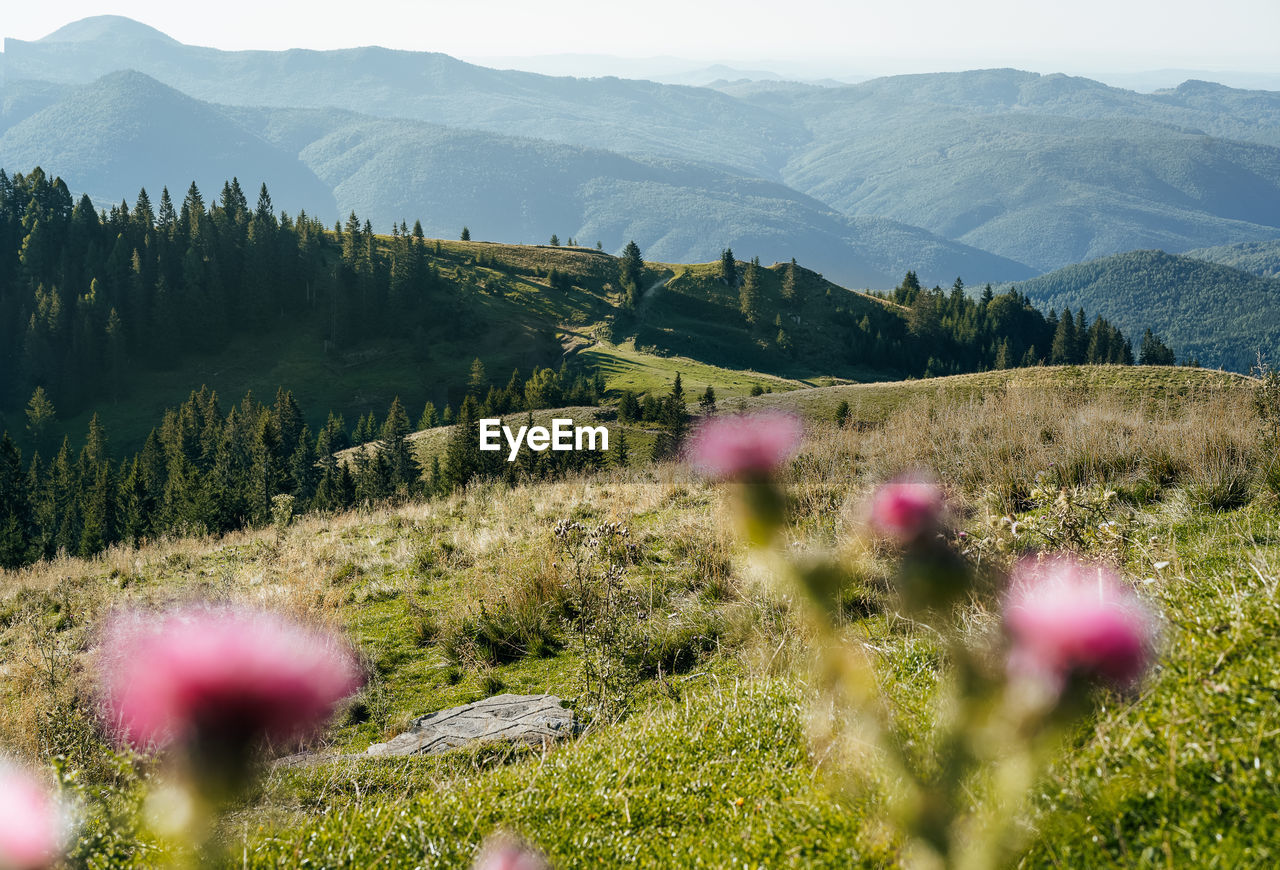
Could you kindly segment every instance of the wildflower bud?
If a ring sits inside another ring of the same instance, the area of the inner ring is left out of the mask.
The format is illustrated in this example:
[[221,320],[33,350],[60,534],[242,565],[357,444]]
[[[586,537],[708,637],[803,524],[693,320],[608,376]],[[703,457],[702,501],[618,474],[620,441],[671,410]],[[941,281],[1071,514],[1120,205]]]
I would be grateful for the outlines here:
[[802,434],[801,422],[793,415],[777,412],[764,412],[756,414],[717,418],[702,425],[693,436],[686,455],[691,466],[700,473],[713,478],[752,481],[767,479],[782,468],[798,449]]
[[218,799],[228,797],[247,782],[254,753],[266,743],[295,741],[323,725],[339,701],[358,689],[363,680],[352,654],[338,639],[268,612],[229,608],[179,609],[160,615],[129,614],[117,618],[106,633],[103,648],[105,708],[120,736],[140,746],[174,743],[205,794]]
[[474,870],[547,870],[548,865],[539,853],[515,840],[497,838],[485,845],[474,865]]
[[53,795],[27,771],[0,762],[0,870],[40,870],[54,865],[62,850],[64,839],[64,817]]
[[870,525],[876,533],[905,545],[937,533],[941,529],[944,503],[941,490],[934,483],[921,479],[905,478],[882,485],[874,495],[870,504]]
[[1012,676],[1037,682],[1050,693],[1058,696],[1076,679],[1123,689],[1134,685],[1146,671],[1151,661],[1154,631],[1150,614],[1114,573],[1103,567],[1086,565],[1063,555],[1043,562],[1025,561],[1015,569],[1004,611],[1004,622],[1012,643],[1008,665]]

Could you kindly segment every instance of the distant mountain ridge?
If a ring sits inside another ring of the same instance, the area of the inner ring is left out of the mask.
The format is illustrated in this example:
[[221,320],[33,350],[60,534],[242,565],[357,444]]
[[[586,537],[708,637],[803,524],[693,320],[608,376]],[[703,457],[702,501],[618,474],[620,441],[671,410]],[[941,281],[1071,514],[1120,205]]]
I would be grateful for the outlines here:
[[[39,41],[4,40],[5,78],[84,84],[123,68],[135,69],[196,98],[221,104],[307,108],[343,108],[364,114],[422,120],[440,124],[531,136],[570,144],[707,161],[757,173],[774,173],[805,134],[785,120],[712,90],[613,78],[588,80],[478,67],[440,53],[400,51],[374,47],[335,50],[229,51],[185,45],[130,19],[105,16],[76,23]],[[67,30],[72,39],[58,37]]]
[[1185,252],[1185,256],[1205,260],[1249,272],[1263,277],[1280,279],[1280,238],[1268,241],[1238,243],[1240,244],[1199,249]]
[[[133,200],[142,184],[165,184],[179,203],[192,180],[209,195],[215,194],[227,180],[237,176],[253,193],[264,180],[281,203],[297,203],[316,214],[337,214],[333,191],[294,157],[231,120],[219,110],[133,71],[111,73],[88,87],[74,88],[62,99],[9,127],[0,137],[0,166],[23,173],[39,165],[73,182],[99,204]],[[158,202],[160,188],[152,190]]]
[[[413,146],[447,141],[414,123],[551,142],[535,159],[565,166],[600,150],[630,161],[621,177],[587,185],[582,166],[566,172],[573,190],[528,188],[529,196],[508,199],[530,203],[510,241],[526,237],[543,214],[570,224],[541,230],[587,236],[647,227],[651,246],[697,260],[726,243],[762,256],[803,239],[794,256],[824,247],[817,266],[853,284],[896,277],[899,265],[919,266],[926,281],[948,282],[961,267],[968,282],[1004,280],[1138,248],[1182,251],[1280,238],[1280,92],[1240,90],[1195,80],[1145,95],[1083,78],[1000,69],[883,78],[837,88],[781,82],[717,82],[714,89],[614,78],[586,79],[487,69],[437,53],[361,48],[333,51],[233,52],[185,45],[131,19],[101,16],[74,23],[38,41],[6,40],[3,61],[7,93],[0,104],[0,131],[59,100],[59,88],[89,83],[125,64],[230,115],[233,109],[313,110],[321,129],[292,153],[331,185],[338,203],[359,202],[369,214],[424,214],[448,202],[466,205],[460,192],[471,182],[456,156],[414,158]],[[528,161],[513,170],[476,162],[466,172],[532,183]],[[405,185],[385,184],[372,171],[403,170]],[[366,116],[359,124],[322,117],[343,110]],[[685,183],[673,184],[660,166],[675,161]],[[668,213],[676,227],[660,233],[655,208]],[[377,198],[358,189],[364,182],[383,192]],[[289,151],[263,128],[260,136]],[[508,155],[510,143],[490,153]]]
[[165,183],[179,200],[192,179],[210,196],[234,175],[252,192],[265,180],[277,205],[296,213],[300,208],[330,223],[354,211],[385,231],[394,222],[421,220],[429,234],[450,239],[467,223],[479,238],[508,242],[542,242],[553,232],[593,245],[600,239],[613,252],[635,238],[651,260],[703,263],[717,258],[725,246],[737,246],[744,257],[760,256],[767,262],[795,258],[852,287],[891,287],[909,267],[932,281],[948,282],[960,274],[1014,280],[1034,274],[1027,267],[887,219],[847,217],[778,183],[742,177],[711,166],[654,158],[631,158],[611,152],[404,120],[375,118],[346,111],[215,106],[187,96],[138,72],[114,72],[85,87],[58,86],[65,97],[21,120],[0,135],[0,167],[25,172],[38,165],[85,191],[102,207],[133,199],[141,186]]

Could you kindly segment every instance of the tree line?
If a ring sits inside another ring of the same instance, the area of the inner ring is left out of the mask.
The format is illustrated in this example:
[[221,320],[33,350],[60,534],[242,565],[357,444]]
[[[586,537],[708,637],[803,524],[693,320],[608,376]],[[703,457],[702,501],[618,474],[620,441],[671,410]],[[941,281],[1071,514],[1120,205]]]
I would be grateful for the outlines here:
[[886,297],[907,309],[906,325],[909,335],[918,343],[924,376],[1041,365],[1110,364],[1173,364],[1173,354],[1149,328],[1143,336],[1140,356],[1135,360],[1133,345],[1120,329],[1099,315],[1090,319],[1085,309],[1042,312],[1015,287],[996,295],[989,283],[976,299],[969,295],[958,277],[948,292],[938,286],[925,290],[912,270],[907,272],[904,280]]
[[[114,462],[106,433],[95,413],[78,453],[66,437],[46,461],[37,449],[28,461],[6,430],[0,438],[0,567],[12,568],[62,553],[89,557],[116,543],[137,544],[163,536],[219,534],[280,520],[280,497],[287,497],[288,513],[325,512],[446,493],[478,477],[544,477],[602,465],[604,456],[588,453],[523,454],[519,464],[494,463],[495,454],[478,451],[478,419],[570,404],[597,404],[603,396],[603,379],[569,367],[536,369],[527,379],[515,371],[504,388],[490,384],[478,358],[457,413],[447,404],[440,414],[429,401],[418,418],[418,429],[457,423],[442,463],[437,455],[425,473],[408,438],[414,429],[406,407],[395,397],[381,422],[370,412],[348,429],[342,416],[331,412],[319,432],[313,432],[292,393],[281,388],[269,406],[248,395],[226,410],[215,392],[204,387],[167,412],[137,453]],[[56,411],[43,390],[38,388],[27,408],[33,442],[40,443],[40,429]]]
[[144,188],[131,208],[127,201],[100,213],[85,195],[74,201],[65,183],[38,168],[25,175],[0,173],[0,363],[13,375],[0,382],[0,407],[16,407],[38,385],[62,408],[75,411],[124,391],[131,370],[175,368],[186,353],[217,351],[239,332],[263,332],[305,313],[323,325],[325,342],[339,348],[367,337],[406,334],[427,310],[446,317],[451,302],[429,257],[421,224],[395,226],[389,244],[376,243],[370,223],[354,215],[329,230],[302,211],[295,217],[275,211],[265,183],[252,206],[236,179],[227,182],[211,205],[193,182],[179,203],[164,188],[156,205]]

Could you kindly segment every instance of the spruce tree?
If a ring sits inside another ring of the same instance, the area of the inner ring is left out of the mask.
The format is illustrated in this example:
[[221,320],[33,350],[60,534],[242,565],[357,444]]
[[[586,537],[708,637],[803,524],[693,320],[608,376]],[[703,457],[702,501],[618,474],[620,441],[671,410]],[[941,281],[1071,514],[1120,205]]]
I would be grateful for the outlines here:
[[627,468],[627,460],[631,458],[631,449],[627,444],[627,431],[620,426],[612,432],[613,436],[613,464],[619,468]]
[[759,300],[761,290],[760,285],[760,269],[758,257],[752,259],[745,271],[739,290],[739,311],[748,324],[753,325],[758,321],[760,313]]
[[629,308],[633,308],[638,304],[643,276],[644,265],[640,249],[633,239],[625,247],[619,263],[620,274],[619,279],[626,295],[626,303]]
[[699,405],[701,413],[706,416],[715,415],[717,408],[717,401],[715,392],[712,385],[708,385],[699,400]]
[[463,487],[481,472],[482,463],[479,445],[478,406],[473,396],[467,395],[460,406],[456,425],[447,443],[442,473],[445,487],[450,490]]
[[93,466],[91,476],[85,483],[85,492],[83,502],[83,522],[81,530],[78,553],[82,557],[90,557],[97,554],[114,541],[115,503],[115,489],[111,474],[111,462],[103,461]]
[[489,385],[489,381],[485,367],[482,361],[478,357],[473,360],[471,365],[467,384],[468,394],[473,396],[479,399],[486,390]]
[[1148,328],[1144,333],[1140,348],[1138,363],[1142,365],[1160,365],[1171,366],[1176,364],[1176,359],[1173,351],[1169,348]]
[[1050,357],[1049,361],[1051,365],[1066,365],[1074,362],[1076,333],[1073,315],[1069,308],[1064,308],[1062,315],[1056,326],[1050,349]]
[[34,391],[26,407],[27,429],[33,448],[38,451],[46,448],[51,429],[56,419],[56,412],[53,404],[42,386],[37,386]]
[[0,441],[0,568],[13,569],[22,566],[28,561],[31,544],[31,518],[30,496],[22,467],[21,452],[5,431]]
[[730,287],[736,287],[738,278],[737,275],[737,267],[736,260],[732,251],[730,248],[725,248],[722,252],[720,259],[720,276],[722,281]]
[[292,482],[291,491],[297,501],[296,505],[300,512],[307,509],[315,493],[316,479],[316,456],[309,428],[304,425],[289,460],[288,472]]
[[789,301],[793,301],[797,300],[798,289],[797,284],[797,264],[793,257],[790,262],[785,268],[783,278],[781,290],[782,297]]
[[382,452],[385,453],[389,465],[388,478],[390,490],[405,495],[412,495],[417,490],[421,472],[408,440],[411,429],[409,419],[397,395],[389,409],[381,431]]

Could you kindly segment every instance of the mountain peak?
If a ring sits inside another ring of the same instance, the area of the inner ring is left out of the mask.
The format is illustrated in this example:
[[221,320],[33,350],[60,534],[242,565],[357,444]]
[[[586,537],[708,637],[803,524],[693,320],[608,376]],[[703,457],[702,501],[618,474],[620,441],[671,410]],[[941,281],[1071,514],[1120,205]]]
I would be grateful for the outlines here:
[[115,15],[98,15],[84,18],[67,24],[37,41],[43,43],[72,43],[106,41],[147,41],[177,43],[177,41],[160,31],[147,25],[127,17]]

